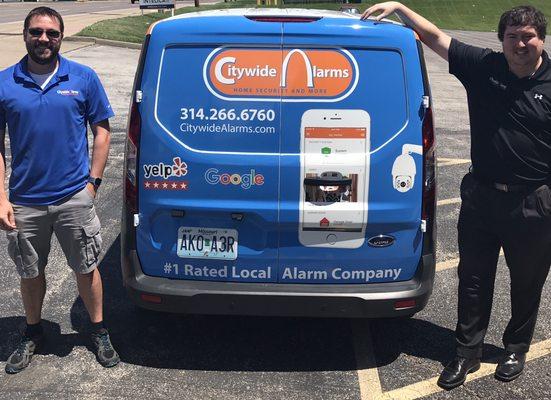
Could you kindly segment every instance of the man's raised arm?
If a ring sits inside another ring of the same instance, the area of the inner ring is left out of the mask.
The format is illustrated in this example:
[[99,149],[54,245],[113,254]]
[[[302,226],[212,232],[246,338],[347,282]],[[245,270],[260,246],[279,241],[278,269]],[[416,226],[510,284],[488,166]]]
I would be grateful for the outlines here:
[[451,41],[451,37],[442,31],[434,24],[399,2],[392,1],[376,4],[368,8],[363,14],[361,18],[365,20],[369,17],[373,16],[378,21],[394,13],[401,19],[403,23],[412,28],[419,36],[422,42],[444,59],[448,61],[448,52]]

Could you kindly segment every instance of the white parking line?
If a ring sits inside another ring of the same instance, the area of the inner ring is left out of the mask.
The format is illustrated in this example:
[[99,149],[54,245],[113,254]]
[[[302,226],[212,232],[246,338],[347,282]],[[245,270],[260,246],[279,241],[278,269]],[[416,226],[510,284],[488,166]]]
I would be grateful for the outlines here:
[[[377,367],[375,354],[373,349],[372,338],[369,326],[368,321],[359,319],[361,320],[352,320],[351,325],[359,386],[361,400],[387,400],[392,399],[399,400],[416,399],[443,391],[436,383],[438,376],[425,380],[397,389],[392,390],[387,392],[383,392],[381,383]],[[551,338],[532,345],[531,350],[527,356],[527,361],[533,360],[551,354]],[[483,363],[480,370],[468,376],[467,382],[491,375],[495,369],[495,364],[489,363]],[[436,271],[442,271],[452,268],[456,268],[459,262],[459,258],[455,258],[436,263]],[[503,250],[500,250],[500,257],[503,256]]]
[[[457,266],[459,262],[459,258],[452,258],[454,259],[450,259],[437,263],[436,266],[436,271],[441,271],[457,267]],[[499,254],[500,258],[504,256],[503,250],[501,249]]]
[[[381,383],[377,367],[368,321],[364,320],[353,320],[351,324],[356,361],[360,395],[361,400],[414,400],[444,391],[436,384],[438,377],[433,377],[422,381],[389,391],[383,392]],[[547,339],[532,345],[526,359],[527,363],[545,356],[551,355],[551,339]],[[467,376],[466,383],[485,377],[490,376],[494,373],[496,367],[496,363],[482,363],[481,367],[478,371]]]
[[446,166],[458,165],[463,164],[467,164],[471,163],[471,159],[465,159],[445,158],[439,158],[441,157],[437,158],[437,164],[439,167]]
[[460,197],[456,198],[444,199],[437,201],[437,206],[441,206],[445,205],[461,203],[461,198]]
[[[443,391],[440,387],[436,384],[438,377],[434,377],[423,381],[394,390],[382,393],[378,399],[413,400]],[[532,345],[530,350],[527,355],[526,361],[528,362],[551,354],[551,339],[547,339]],[[493,363],[482,363],[481,368],[476,372],[468,375],[466,381],[468,382],[492,375],[497,365]],[[526,368],[530,368],[528,364]]]
[[376,359],[374,354],[371,334],[368,321],[360,319],[354,319],[351,324],[354,348],[360,392],[360,396],[362,400],[375,400],[380,398],[383,393],[381,384],[376,364]]
[[436,264],[436,271],[441,271],[457,267],[459,260],[459,258],[453,258],[455,259],[450,259],[440,262]]

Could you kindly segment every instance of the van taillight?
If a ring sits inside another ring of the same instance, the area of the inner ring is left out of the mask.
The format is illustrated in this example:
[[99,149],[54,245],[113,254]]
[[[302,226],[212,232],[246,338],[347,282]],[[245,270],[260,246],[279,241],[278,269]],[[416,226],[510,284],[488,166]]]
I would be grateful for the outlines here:
[[138,104],[134,102],[131,107],[126,144],[125,175],[125,201],[129,212],[133,214],[137,213],[137,189],[138,185],[137,178],[137,162],[139,143],[141,128],[141,117],[138,108]]
[[434,213],[436,197],[436,179],[435,156],[435,141],[433,117],[432,109],[428,107],[425,112],[425,115],[422,126],[423,148],[423,161],[424,165],[423,174],[423,192],[422,215],[422,219],[426,221],[427,225],[434,223]]

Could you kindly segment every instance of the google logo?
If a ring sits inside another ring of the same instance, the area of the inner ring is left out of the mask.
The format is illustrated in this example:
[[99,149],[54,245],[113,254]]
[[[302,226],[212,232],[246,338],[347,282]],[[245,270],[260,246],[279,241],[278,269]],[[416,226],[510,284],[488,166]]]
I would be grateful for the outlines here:
[[234,185],[240,185],[244,189],[248,189],[252,186],[257,185],[259,186],[264,184],[264,176],[261,174],[257,174],[255,170],[251,168],[250,173],[242,174],[233,173],[235,174],[224,173],[220,174],[218,169],[214,168],[209,168],[205,173],[205,179],[209,184],[214,185],[218,184],[227,185],[231,184]]

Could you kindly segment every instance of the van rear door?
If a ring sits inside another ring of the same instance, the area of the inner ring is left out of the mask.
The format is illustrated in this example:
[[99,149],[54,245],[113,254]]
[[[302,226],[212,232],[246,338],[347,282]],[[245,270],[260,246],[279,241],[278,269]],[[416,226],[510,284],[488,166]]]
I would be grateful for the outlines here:
[[145,274],[174,279],[256,282],[277,282],[280,139],[281,105],[279,92],[264,93],[255,83],[258,79],[274,79],[268,65],[281,60],[281,24],[259,24],[242,16],[196,17],[161,22],[153,29],[142,81],[143,100],[140,104],[142,130],[139,154],[139,225],[137,229],[137,251]]
[[413,32],[401,26],[387,23],[376,24],[341,18],[323,18],[309,23],[285,23],[283,29],[283,54],[286,61],[288,86],[295,91],[282,101],[279,267],[278,282],[286,283],[364,284],[378,282],[393,282],[411,279],[419,264],[422,248],[421,212],[422,190],[422,116],[423,84],[420,63]]

